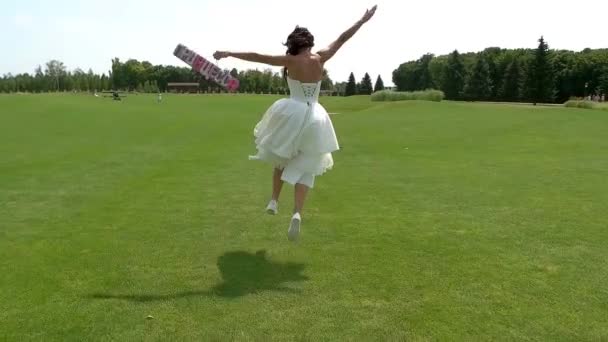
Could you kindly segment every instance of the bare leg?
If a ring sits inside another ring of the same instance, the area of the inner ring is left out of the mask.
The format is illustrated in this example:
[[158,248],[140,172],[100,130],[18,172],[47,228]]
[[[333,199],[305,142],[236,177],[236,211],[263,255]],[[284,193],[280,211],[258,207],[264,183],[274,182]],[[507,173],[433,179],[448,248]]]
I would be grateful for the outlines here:
[[294,213],[299,213],[301,214],[304,204],[309,188],[308,186],[299,183],[295,185],[295,191],[294,193],[295,201]]
[[274,169],[273,178],[273,185],[272,196],[272,200],[278,201],[282,189],[283,183],[281,179],[283,171],[284,170],[276,168]]
[[295,198],[294,214],[290,222],[288,233],[288,239],[291,241],[297,241],[299,237],[301,224],[301,214],[306,196],[308,192],[309,187],[303,184],[297,183],[295,186],[294,196]]

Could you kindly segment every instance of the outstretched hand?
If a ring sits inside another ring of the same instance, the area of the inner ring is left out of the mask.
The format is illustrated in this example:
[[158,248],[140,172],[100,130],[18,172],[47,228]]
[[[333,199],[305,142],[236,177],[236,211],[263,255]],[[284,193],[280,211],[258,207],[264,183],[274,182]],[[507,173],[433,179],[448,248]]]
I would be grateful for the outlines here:
[[216,51],[213,55],[216,60],[220,60],[220,59],[229,57],[229,53],[226,51]]
[[370,9],[366,10],[366,11],[361,20],[361,22],[365,23],[371,19],[374,15],[376,11],[377,7],[377,4]]

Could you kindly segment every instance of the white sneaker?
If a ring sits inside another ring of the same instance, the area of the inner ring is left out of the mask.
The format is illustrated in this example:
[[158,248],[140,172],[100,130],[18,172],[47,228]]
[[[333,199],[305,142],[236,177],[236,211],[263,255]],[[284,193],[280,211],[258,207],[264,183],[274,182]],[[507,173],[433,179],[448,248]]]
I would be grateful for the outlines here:
[[275,200],[271,200],[268,205],[266,209],[266,212],[271,215],[277,215],[278,213],[278,202]]
[[292,218],[290,224],[290,226],[288,232],[288,237],[289,241],[297,241],[299,237],[300,231],[301,221],[301,217],[299,213],[295,213]]

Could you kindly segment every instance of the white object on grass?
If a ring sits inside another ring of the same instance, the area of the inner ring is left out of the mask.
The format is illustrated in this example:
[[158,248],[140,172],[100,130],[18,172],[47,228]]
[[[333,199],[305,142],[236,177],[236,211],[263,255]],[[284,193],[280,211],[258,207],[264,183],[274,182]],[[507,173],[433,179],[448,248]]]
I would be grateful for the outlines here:
[[278,204],[276,200],[271,200],[268,205],[266,209],[267,214],[276,215],[278,214]]
[[291,241],[297,241],[299,237],[300,232],[301,220],[301,216],[299,213],[295,213],[292,218],[290,224],[290,226],[288,232],[288,239]]

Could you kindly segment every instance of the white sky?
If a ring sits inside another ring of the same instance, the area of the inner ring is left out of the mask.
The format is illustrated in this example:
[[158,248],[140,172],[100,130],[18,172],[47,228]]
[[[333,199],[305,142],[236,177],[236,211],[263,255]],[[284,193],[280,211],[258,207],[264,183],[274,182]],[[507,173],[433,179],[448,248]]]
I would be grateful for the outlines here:
[[[112,58],[147,60],[154,64],[184,65],[171,54],[179,42],[209,58],[214,50],[252,51],[265,53],[284,54],[284,48],[281,44],[296,25],[308,27],[315,36],[319,49],[329,43],[359,18],[367,8],[377,3],[379,7],[375,17],[326,65],[334,81],[345,81],[352,70],[359,81],[366,71],[375,79],[380,73],[386,84],[391,84],[392,72],[400,63],[420,57],[424,53],[446,54],[457,48],[460,52],[477,51],[490,46],[509,48],[535,47],[540,35],[544,35],[551,48],[578,50],[607,47],[608,1],[520,0],[505,1],[487,0],[434,1],[366,0],[325,1],[317,0],[284,1],[278,0],[176,0],[172,1],[150,0],[103,0],[91,1],[61,0],[49,1],[35,0],[7,1],[0,13],[0,74],[9,73],[32,72],[37,65],[52,59],[60,59],[71,69],[79,67],[85,70],[91,68],[96,72],[108,72]],[[266,68],[262,65],[244,62],[232,58],[220,61],[223,68]]]

